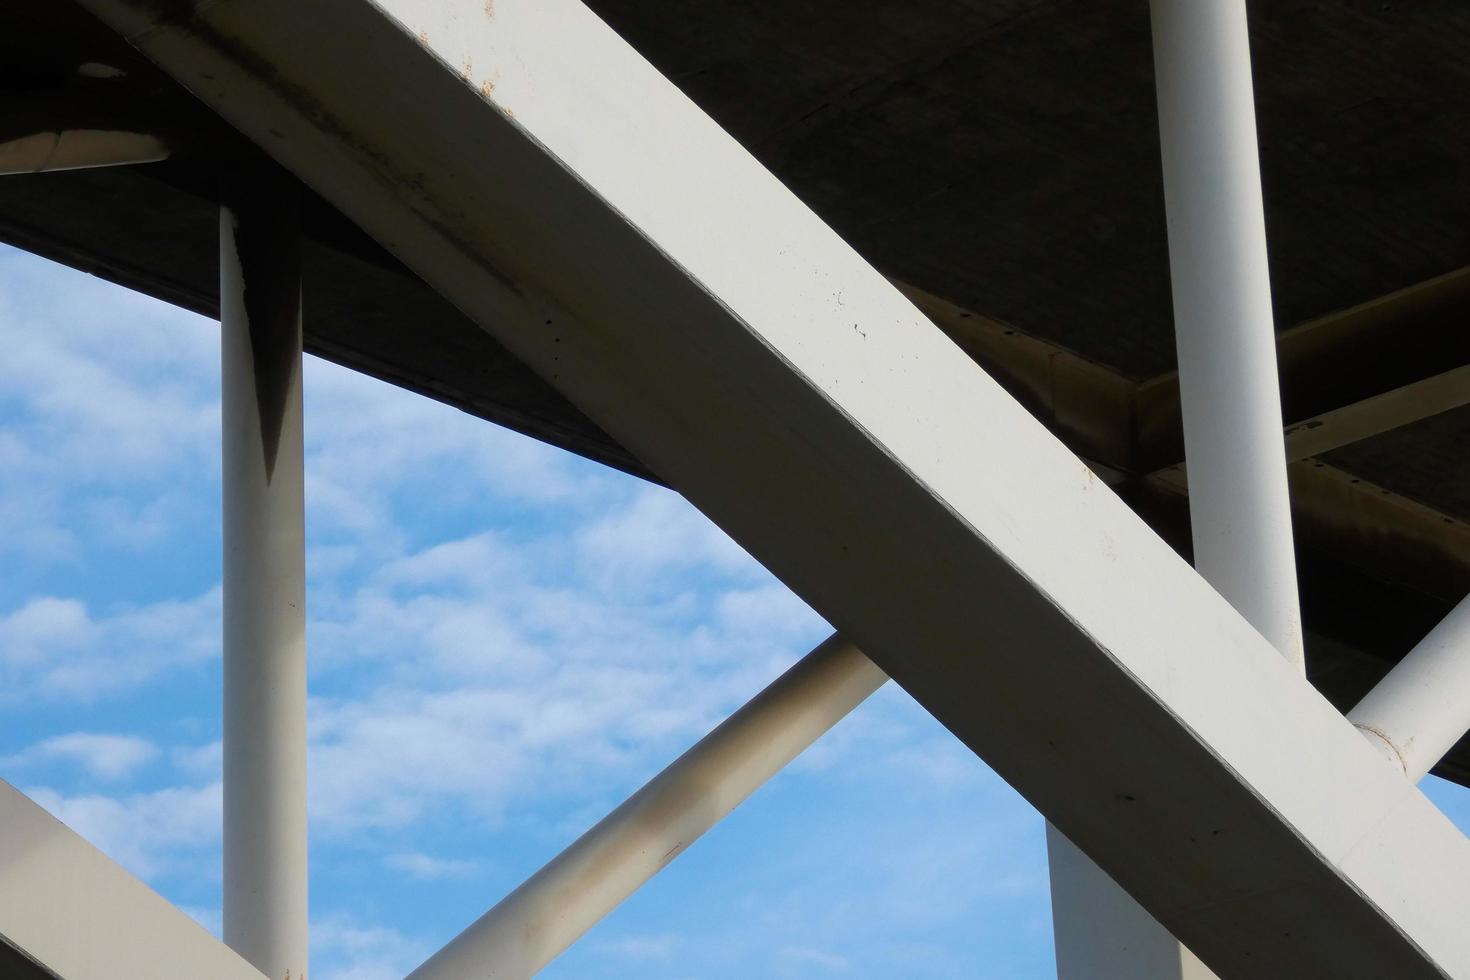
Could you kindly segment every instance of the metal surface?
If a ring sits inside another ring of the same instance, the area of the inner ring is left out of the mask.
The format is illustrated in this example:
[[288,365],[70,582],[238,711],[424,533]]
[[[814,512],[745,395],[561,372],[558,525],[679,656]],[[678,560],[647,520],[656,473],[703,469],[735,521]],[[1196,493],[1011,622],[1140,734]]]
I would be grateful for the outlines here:
[[1348,719],[1375,745],[1413,782],[1421,780],[1470,729],[1470,600],[1464,600],[1444,619],[1348,714]]
[[181,910],[173,906],[11,786],[0,781],[0,949],[0,966],[8,977],[39,980],[53,976],[71,980],[157,980],[161,977],[261,980],[261,974]]
[[[1445,373],[1470,363],[1470,333],[1462,328],[1470,314],[1470,268],[1464,268],[1290,327],[1277,336],[1277,356],[1289,452],[1294,438],[1303,439],[1313,422],[1359,411],[1355,406],[1381,404],[1380,399],[1440,384]],[[1138,470],[1154,471],[1176,464],[1184,457],[1177,373],[1169,372],[1140,384],[1136,396],[1136,433]],[[1412,414],[1398,410],[1391,421],[1400,425],[1413,421]],[[1433,481],[1416,481],[1410,485],[1424,492],[1436,488]],[[1369,434],[1366,428],[1345,433],[1357,442]],[[1427,407],[1423,417],[1445,409],[1446,401]]]
[[1279,655],[1096,479],[795,198],[583,7],[565,2],[411,3],[385,10],[360,0],[218,2],[160,22],[153,3],[90,0],[95,9],[571,397],[840,628],[1221,974],[1431,977],[1470,970],[1470,943],[1459,918],[1470,886],[1470,845],[1424,797],[1388,769],[1348,723],[1284,665]]
[[[761,8],[719,0],[689,0],[675,19],[647,0],[595,0],[594,9],[875,263],[941,301],[911,297],[1161,531],[1184,509],[1137,478],[1183,459],[1175,378],[1145,383],[1131,405],[1118,395],[1171,363],[1172,349],[1147,10],[1121,1],[1048,3],[828,0]],[[1470,363],[1465,276],[1429,277],[1470,264],[1470,202],[1458,190],[1470,161],[1470,8],[1447,0],[1389,6],[1334,0],[1315,5],[1253,5],[1253,48],[1279,326],[1313,319],[1280,335],[1285,418],[1299,424]],[[0,125],[23,118],[148,127],[180,136],[180,152],[166,163],[0,180],[0,238],[215,317],[218,165],[249,151],[248,142],[84,11],[52,0],[12,0],[0,9],[0,75],[11,94]],[[1464,593],[1470,561],[1461,519],[1470,518],[1470,409],[1461,408],[1333,450],[1324,460],[1340,480],[1314,482],[1293,467],[1302,590],[1322,594],[1344,561],[1360,579],[1351,602],[1316,601],[1304,612],[1312,677],[1381,674],[1438,618],[1423,619],[1420,592],[1448,607]],[[304,192],[307,350],[646,478],[652,470],[316,196]],[[1462,780],[1470,770],[1469,745],[1436,770]],[[1323,688],[1346,708],[1362,690]]]
[[[1194,566],[1298,670],[1306,671],[1284,451],[1245,0],[1152,0],[1151,8],[1178,367],[1188,479]],[[1157,980],[1214,974],[1048,824],[1055,940],[1060,978],[1128,976]]]
[[1046,837],[1058,978],[1069,980],[1213,980],[1214,975],[1095,864],[1051,824],[1047,825]]
[[169,149],[163,141],[150,134],[97,130],[62,130],[21,136],[0,143],[0,176],[124,165],[161,161],[169,156]]
[[222,368],[224,696],[223,723],[223,920],[225,941],[267,976],[301,980],[306,974],[308,952],[306,763],[305,554],[299,245],[293,184],[265,170],[230,175],[227,207],[220,211],[220,245]]
[[1470,404],[1470,365],[1463,365],[1286,427],[1285,447],[1288,461],[1295,461],[1325,454]]
[[[158,110],[116,66],[93,62],[75,64],[69,78],[17,78],[0,68],[0,173],[6,176],[148,163],[163,160],[189,139],[185,127]],[[206,124],[192,139],[206,143],[213,129]]]
[[1244,0],[1154,0],[1151,4],[1166,208],[1195,568],[1293,664],[1305,669],[1287,477],[1250,61],[1250,44]]
[[453,980],[476,975],[511,980],[529,979],[875,691],[888,677],[854,646],[835,636],[826,640],[437,953],[411,974],[412,980]]

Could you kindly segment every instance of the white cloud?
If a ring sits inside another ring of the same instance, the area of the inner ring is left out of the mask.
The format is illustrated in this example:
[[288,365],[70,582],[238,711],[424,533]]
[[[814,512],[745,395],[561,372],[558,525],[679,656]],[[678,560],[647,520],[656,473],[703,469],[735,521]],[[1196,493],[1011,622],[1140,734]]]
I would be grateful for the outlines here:
[[335,533],[386,535],[391,541],[401,530],[398,509],[412,487],[432,492],[437,508],[459,507],[488,498],[578,509],[589,496],[599,497],[616,477],[600,473],[555,449],[418,396],[387,397],[384,383],[310,358],[305,371],[309,516],[319,530]]
[[185,774],[208,779],[218,779],[222,770],[222,743],[218,740],[202,745],[175,745],[170,752],[171,760],[176,767]]
[[[0,345],[6,352],[0,360],[0,519],[8,531],[0,540],[0,552],[21,556],[42,566],[70,563],[99,542],[134,547],[149,540],[188,503],[176,489],[179,472],[213,474],[218,468],[217,328],[205,319],[160,304],[90,277],[66,273],[6,249],[0,255]],[[108,486],[126,486],[126,498],[109,499]]]
[[754,579],[766,577],[759,565],[736,544],[674,492],[649,484],[639,487],[629,505],[611,511],[582,530],[578,539],[584,560],[604,583],[619,583],[623,586],[663,586],[671,576],[700,571]]
[[792,640],[810,636],[819,621],[810,608],[780,583],[770,582],[744,589],[732,589],[719,597],[713,614],[721,627],[731,632]]
[[387,856],[384,860],[384,865],[392,870],[398,871],[418,880],[436,880],[469,878],[477,874],[481,868],[480,862],[471,859],[437,857],[417,852],[401,852]]
[[851,964],[847,958],[833,952],[809,946],[788,945],[781,948],[778,953],[778,960],[786,975],[806,976],[815,971],[830,973],[847,972]]
[[201,663],[219,654],[220,593],[216,587],[189,601],[168,600],[120,610],[98,617],[81,600],[46,596],[32,598],[0,619],[0,701],[39,697],[44,699],[86,701],[129,690],[166,671]]
[[598,953],[640,963],[667,963],[672,961],[680,944],[680,937],[670,933],[654,934],[628,935],[594,942],[594,946]]
[[4,765],[25,768],[58,761],[68,762],[81,767],[89,776],[106,781],[116,781],[129,777],[158,756],[158,749],[151,741],[131,736],[85,732],[73,732],[44,740],[5,760]]
[[221,794],[218,782],[199,787],[176,787],[118,797],[92,794],[68,796],[44,786],[24,790],[31,798],[88,841],[140,877],[149,878],[178,871],[198,875],[198,851],[217,846],[221,824]]
[[313,921],[310,926],[312,939],[312,967],[310,973],[313,980],[398,980],[422,962],[432,951],[424,944],[408,938],[395,929],[361,924],[351,916],[340,914]]
[[488,597],[395,599],[377,595],[354,608],[368,611],[363,622],[338,622],[329,634],[332,644],[383,643],[396,659],[385,668],[392,681],[351,698],[321,698],[312,704],[313,814],[326,830],[404,826],[430,809],[464,807],[482,817],[496,817],[510,801],[523,797],[607,791],[653,774],[796,658],[775,644],[730,641],[703,628],[664,628],[611,623],[630,614],[593,609],[554,628],[536,619],[533,626],[499,610]]
[[313,704],[313,813],[329,830],[402,827],[426,812],[465,807],[479,818],[498,816],[508,801],[530,795],[599,792],[654,773],[792,662],[824,631],[820,621],[715,529],[666,491],[638,492],[610,501],[582,523],[519,539],[495,529],[377,557],[376,566],[355,575],[341,570],[363,556],[346,557],[312,590],[311,659],[324,684],[352,673],[352,697],[323,697]]

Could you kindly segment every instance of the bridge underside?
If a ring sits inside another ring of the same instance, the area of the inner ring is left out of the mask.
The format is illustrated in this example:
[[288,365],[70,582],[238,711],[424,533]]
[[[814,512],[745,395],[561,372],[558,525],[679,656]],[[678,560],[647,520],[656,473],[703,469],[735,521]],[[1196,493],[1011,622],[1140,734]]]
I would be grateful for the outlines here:
[[[1187,501],[1159,471],[1182,459],[1147,15],[1136,4],[812,2],[764,12],[710,0],[683,5],[678,19],[637,0],[599,0],[591,6],[872,262],[901,282],[963,347],[1097,469],[1157,531],[1187,554]],[[1470,167],[1470,68],[1458,54],[1470,40],[1470,14],[1452,2],[1406,8],[1338,1],[1304,11],[1257,3],[1251,10],[1273,281],[1280,330],[1328,318],[1281,349],[1286,419],[1297,423],[1426,383],[1470,361],[1470,274],[1426,287],[1420,285],[1470,266],[1470,200],[1460,186]],[[217,316],[217,163],[245,152],[245,140],[109,30],[70,4],[20,0],[0,11],[0,75],[12,100],[52,99],[65,112],[142,119],[178,135],[179,152],[160,165],[12,176],[0,182],[0,239],[208,315]],[[1338,707],[1352,704],[1470,588],[1470,407],[1470,379],[1447,378],[1428,417],[1411,408],[1297,461],[1292,472],[1309,674]],[[303,256],[308,350],[616,467],[656,480],[649,468],[322,199],[308,192]],[[77,81],[76,68],[92,62],[125,70],[102,98]],[[1470,783],[1470,743],[1462,743],[1435,772]],[[1389,297],[1355,322],[1331,314]]]
[[[217,314],[217,173],[262,147],[326,198],[305,191],[303,266],[307,349],[617,467],[675,485],[855,641],[1212,966],[1230,975],[1433,975],[1470,964],[1458,927],[1470,849],[1417,792],[1386,769],[1341,716],[1290,677],[1271,649],[1144,526],[1185,552],[1188,526],[1146,10],[1121,3],[807,3],[771,11],[697,1],[672,20],[652,4],[606,0],[591,7],[739,143],[729,139],[575,3],[484,4],[392,2],[322,0],[308,16],[343,42],[321,52],[287,0],[202,5],[90,0],[109,28],[66,5],[27,0],[0,12],[0,72],[17,101],[46,105],[66,127],[132,126],[167,137],[172,159],[143,167],[14,176],[0,182],[0,238],[210,315]],[[1348,708],[1470,589],[1469,409],[1470,203],[1458,186],[1470,166],[1470,14],[1450,3],[1399,9],[1338,1],[1303,11],[1252,9],[1259,113],[1309,675],[1329,702]],[[1470,747],[1463,743],[1437,771],[1470,783]]]

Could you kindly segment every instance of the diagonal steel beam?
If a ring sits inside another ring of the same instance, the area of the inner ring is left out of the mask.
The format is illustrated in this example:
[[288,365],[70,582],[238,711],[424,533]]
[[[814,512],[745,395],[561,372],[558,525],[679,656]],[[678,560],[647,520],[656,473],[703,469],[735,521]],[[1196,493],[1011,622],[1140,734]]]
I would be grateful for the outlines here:
[[1470,973],[1470,842],[1397,773],[1238,616],[1075,458],[755,161],[585,8],[570,0],[395,0],[85,1],[90,8],[330,200],[586,410],[849,636],[1223,976],[1427,977]]
[[173,906],[10,785],[0,782],[0,945],[12,946],[24,959],[0,955],[6,977],[59,977],[63,980],[153,980],[162,976],[210,978],[214,980],[261,980],[262,975],[178,908]]

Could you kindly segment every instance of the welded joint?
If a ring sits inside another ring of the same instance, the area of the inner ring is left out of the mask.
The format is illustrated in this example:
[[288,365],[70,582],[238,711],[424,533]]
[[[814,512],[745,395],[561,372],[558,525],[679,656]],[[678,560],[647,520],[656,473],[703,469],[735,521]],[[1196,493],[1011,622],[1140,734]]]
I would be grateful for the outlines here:
[[1409,766],[1403,753],[1388,735],[1380,729],[1372,726],[1354,722],[1354,727],[1363,735],[1366,740],[1407,777],[1409,776]]

